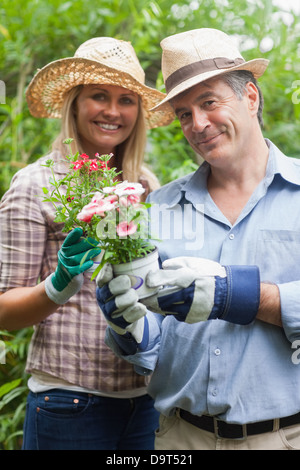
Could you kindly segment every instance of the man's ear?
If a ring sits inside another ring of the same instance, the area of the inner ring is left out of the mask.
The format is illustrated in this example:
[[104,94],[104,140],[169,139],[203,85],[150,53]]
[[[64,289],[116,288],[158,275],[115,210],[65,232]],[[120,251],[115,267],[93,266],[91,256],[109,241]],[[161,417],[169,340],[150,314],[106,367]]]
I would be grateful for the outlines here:
[[257,115],[257,114],[259,107],[259,103],[260,99],[258,90],[254,83],[250,82],[249,81],[246,85],[246,94],[248,101],[248,105],[250,112],[254,114],[252,115]]

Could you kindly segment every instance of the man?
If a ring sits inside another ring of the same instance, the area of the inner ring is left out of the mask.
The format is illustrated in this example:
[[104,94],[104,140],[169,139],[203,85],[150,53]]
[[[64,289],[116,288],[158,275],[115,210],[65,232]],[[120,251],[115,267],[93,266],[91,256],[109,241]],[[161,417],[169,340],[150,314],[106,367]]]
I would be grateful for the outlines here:
[[[162,68],[168,96],[158,105],[157,110],[172,105],[180,122],[184,134],[193,149],[203,158],[204,162],[195,173],[173,182],[152,193],[150,202],[173,211],[174,219],[181,213],[185,215],[181,240],[172,233],[158,244],[163,269],[148,274],[148,286],[162,286],[156,295],[139,302],[130,286],[128,277],[111,279],[109,267],[99,276],[97,295],[98,301],[110,325],[107,331],[107,342],[116,353],[134,364],[140,373],[153,373],[148,390],[161,414],[160,428],[156,436],[156,449],[300,449],[300,368],[296,354],[300,333],[300,213],[300,161],[285,157],[273,143],[264,139],[260,127],[263,100],[256,79],[264,73],[268,63],[264,58],[245,62],[228,35],[216,30],[200,29],[172,36],[162,41]],[[200,214],[203,221],[203,237],[198,239],[191,219]]]

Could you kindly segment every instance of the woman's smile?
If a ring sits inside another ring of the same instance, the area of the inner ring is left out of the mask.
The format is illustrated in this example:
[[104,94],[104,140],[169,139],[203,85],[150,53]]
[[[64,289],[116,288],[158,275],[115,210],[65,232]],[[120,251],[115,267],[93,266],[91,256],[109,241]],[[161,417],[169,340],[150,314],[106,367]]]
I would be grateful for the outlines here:
[[98,127],[106,131],[115,131],[121,128],[121,126],[117,124],[112,124],[106,123],[95,121],[94,122],[97,126]]
[[109,85],[91,85],[84,86],[78,97],[76,102],[77,112],[77,122],[78,132],[84,149],[93,156],[96,153],[115,153],[118,146],[127,140],[131,134],[136,123],[139,110],[139,98],[137,94],[129,90],[119,86]]

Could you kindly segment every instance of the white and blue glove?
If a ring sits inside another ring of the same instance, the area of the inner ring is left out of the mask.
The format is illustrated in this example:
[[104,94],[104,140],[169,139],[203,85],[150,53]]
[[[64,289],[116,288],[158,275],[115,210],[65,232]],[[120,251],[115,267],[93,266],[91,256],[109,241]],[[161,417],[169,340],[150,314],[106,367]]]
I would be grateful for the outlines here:
[[97,302],[105,317],[115,340],[126,355],[135,354],[138,350],[142,351],[146,349],[149,341],[149,330],[148,321],[146,317],[147,310],[145,306],[138,301],[138,294],[131,286],[131,282],[129,277],[125,275],[121,275],[113,279],[113,272],[111,264],[106,263],[96,278],[97,287],[96,292]]
[[257,313],[260,300],[260,276],[258,266],[222,266],[218,263],[207,259],[188,257],[179,257],[166,260],[162,264],[162,269],[148,273],[145,283],[150,287],[161,287],[157,294],[141,300],[144,305],[154,312],[166,315],[173,315],[177,320],[189,323],[193,323],[215,319],[221,319],[235,324],[246,325],[253,321]]
[[69,233],[58,252],[58,264],[56,270],[45,279],[45,290],[48,297],[54,302],[59,305],[65,303],[80,290],[84,281],[83,272],[90,268],[93,264],[92,259],[102,251],[98,248],[95,248],[99,242],[89,237],[83,239],[83,230],[79,226]]

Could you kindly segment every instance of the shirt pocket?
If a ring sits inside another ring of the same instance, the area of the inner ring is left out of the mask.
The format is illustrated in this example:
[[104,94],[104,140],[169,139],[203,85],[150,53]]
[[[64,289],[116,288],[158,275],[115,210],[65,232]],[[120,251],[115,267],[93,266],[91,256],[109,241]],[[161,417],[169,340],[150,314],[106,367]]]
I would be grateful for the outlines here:
[[255,264],[260,268],[261,281],[267,281],[277,283],[283,283],[298,280],[300,280],[300,232],[288,230],[260,230],[258,235]]

